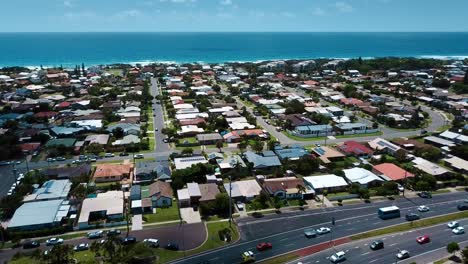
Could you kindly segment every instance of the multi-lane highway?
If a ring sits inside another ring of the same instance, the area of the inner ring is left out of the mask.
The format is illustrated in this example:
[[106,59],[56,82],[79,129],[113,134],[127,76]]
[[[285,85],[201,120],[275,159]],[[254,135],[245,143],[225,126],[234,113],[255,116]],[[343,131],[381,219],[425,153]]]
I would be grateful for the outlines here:
[[[200,263],[208,261],[214,263],[239,263],[241,253],[247,250],[255,250],[257,261],[263,260],[292,251],[308,247],[336,239],[350,236],[359,233],[405,222],[404,215],[408,212],[416,212],[419,205],[428,205],[431,210],[422,214],[422,218],[456,212],[456,205],[464,201],[466,193],[452,193],[454,194],[438,195],[431,199],[414,198],[410,200],[404,199],[398,199],[394,201],[386,201],[366,205],[364,204],[298,212],[267,216],[260,218],[249,218],[237,220],[241,234],[241,240],[236,244],[179,260],[172,263]],[[401,208],[402,218],[382,220],[377,217],[377,208],[395,205]],[[303,231],[307,227],[313,228],[326,227],[332,228],[332,232],[328,234],[309,239],[304,236]],[[258,242],[269,242],[273,243],[273,249],[262,252],[256,252],[255,247]],[[330,223],[333,216],[335,220],[335,227]]]

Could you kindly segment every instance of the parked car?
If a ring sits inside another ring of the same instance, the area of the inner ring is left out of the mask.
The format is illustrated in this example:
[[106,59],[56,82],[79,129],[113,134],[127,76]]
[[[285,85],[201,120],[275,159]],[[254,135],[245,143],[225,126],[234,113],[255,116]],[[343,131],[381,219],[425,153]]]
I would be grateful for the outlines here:
[[156,127],[155,130],[156,131],[160,130]]
[[121,156],[127,156],[130,155],[126,152],[122,152],[118,155]]
[[409,251],[405,250],[400,250],[396,255],[398,259],[402,260],[403,259],[409,258],[410,256],[410,255]]
[[346,260],[345,252],[344,251],[340,251],[338,252],[337,252],[330,257],[330,261],[333,263],[338,263]]
[[164,143],[168,143],[168,139],[166,138],[164,138],[163,141]]
[[104,157],[109,158],[109,157],[113,157],[116,156],[112,153],[105,153]]
[[451,221],[453,222],[449,222],[447,225],[448,227],[452,229],[458,227],[459,227],[459,222],[455,221]]
[[304,234],[307,238],[316,237],[317,235],[317,233],[315,229],[311,228],[306,228],[308,229],[304,229]]
[[121,230],[117,229],[113,229],[109,230],[106,232],[107,236],[117,236],[121,234]]
[[143,242],[144,243],[149,246],[152,247],[159,247],[159,243],[158,239],[150,238],[146,238],[148,239],[144,239]]
[[57,156],[56,161],[64,161],[67,159],[63,157],[58,157]]
[[461,226],[457,226],[459,227],[456,227],[452,229],[452,233],[457,234],[457,235],[460,234],[464,234],[464,232],[465,232],[463,227]]
[[22,245],[23,249],[29,249],[36,248],[40,246],[40,242],[36,241],[27,241]]
[[126,238],[122,238],[121,243],[123,245],[128,245],[133,244],[137,242],[137,239],[134,237],[124,237]]
[[458,210],[462,211],[467,210],[468,210],[468,204],[460,204],[457,206]]
[[376,250],[384,248],[384,242],[381,240],[376,240],[372,242],[370,246],[370,247],[372,250]]
[[179,250],[179,248],[178,244],[173,242],[169,242],[165,247],[165,249],[169,250],[173,250],[175,251]]
[[101,230],[97,230],[99,231],[89,232],[87,235],[88,238],[91,239],[95,239],[103,237],[104,232]]
[[421,219],[419,218],[421,217],[417,214],[413,213],[409,213],[408,215],[407,213],[405,217],[407,221],[412,221]]
[[89,244],[87,243],[84,243],[74,246],[73,250],[77,252],[80,251],[84,251],[89,249]]
[[142,154],[135,154],[134,157],[136,159],[143,159],[144,157],[144,155]]
[[241,202],[239,200],[236,204],[239,211],[243,211],[244,209],[244,204]]
[[273,248],[272,247],[272,244],[268,242],[262,242],[258,244],[257,245],[256,247],[258,251],[263,251],[269,249]]
[[0,164],[0,166],[10,165],[10,162],[8,161],[1,161]]
[[56,245],[63,244],[64,240],[62,238],[58,238],[52,237],[54,238],[51,238],[47,240],[46,241],[46,245],[48,246],[52,246]]
[[397,187],[400,192],[403,192],[405,190],[403,186],[399,184],[398,185]]
[[418,193],[418,197],[419,196],[422,198],[432,198],[432,194],[429,192],[422,192]]
[[416,240],[419,244],[423,244],[431,242],[430,241],[430,237],[428,235],[424,235],[422,236],[418,236],[416,239]]
[[418,211],[421,212],[426,212],[430,211],[430,208],[424,205],[422,205],[418,207]]
[[54,162],[57,160],[54,158],[47,158],[46,161],[49,162]]
[[324,234],[331,232],[331,229],[327,227],[321,227],[316,230],[317,234],[321,235]]

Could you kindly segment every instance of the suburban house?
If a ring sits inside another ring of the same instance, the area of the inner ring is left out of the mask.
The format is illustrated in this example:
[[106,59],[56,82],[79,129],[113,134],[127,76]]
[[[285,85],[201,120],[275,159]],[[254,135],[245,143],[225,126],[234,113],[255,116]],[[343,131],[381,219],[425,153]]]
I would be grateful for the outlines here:
[[134,179],[134,183],[148,182],[152,181],[157,178],[157,174],[156,167],[158,166],[158,162],[144,161],[142,162],[137,162],[135,166]]
[[96,183],[107,182],[120,182],[126,180],[131,180],[132,172],[133,168],[132,164],[97,164],[96,169],[94,173],[93,178]]
[[204,164],[208,163],[208,160],[203,156],[194,156],[190,157],[174,158],[174,163],[176,170],[189,168],[193,165],[198,164]]
[[[282,178],[276,178],[268,179],[264,180],[263,185],[264,190],[271,196],[280,198],[281,199],[302,199],[305,194],[306,190],[305,185],[303,180],[293,177],[284,177]],[[304,190],[301,189],[303,186]]]
[[423,138],[425,143],[433,145],[440,148],[445,147],[452,147],[456,145],[453,141],[443,138],[435,136],[428,136]]
[[293,133],[298,136],[311,137],[320,137],[325,136],[332,135],[333,127],[329,125],[311,125],[309,126],[302,126],[296,127]]
[[434,163],[422,158],[418,157],[417,157],[410,161],[414,164],[413,166],[419,170],[423,172],[433,176],[440,177],[445,176],[451,173],[450,171]]
[[304,156],[310,155],[310,154],[307,150],[300,146],[296,145],[289,148],[284,148],[279,145],[274,147],[274,151],[277,156],[282,160],[287,159],[293,160],[297,160]]
[[324,146],[320,146],[322,147],[314,147],[312,150],[319,158],[323,163],[328,164],[334,161],[338,161],[344,159],[345,155],[338,151],[332,148]]
[[90,145],[92,144],[107,145],[110,135],[108,134],[95,134],[93,135],[88,135],[84,140],[86,144]]
[[403,180],[408,177],[414,177],[414,174],[411,173],[403,169],[392,163],[384,163],[376,165],[372,168],[372,172],[379,176],[388,181],[399,181]]
[[84,163],[76,166],[62,166],[54,168],[49,168],[42,171],[42,172],[46,177],[54,179],[71,179],[75,177],[79,177],[85,175],[90,175],[92,166],[88,163]]
[[149,189],[148,198],[144,198],[146,199],[150,199],[151,201],[151,206],[154,210],[154,208],[158,208],[171,207],[172,205],[173,195],[173,191],[171,186],[170,183],[161,181],[157,181],[149,185]]
[[458,144],[464,144],[468,143],[468,136],[467,136],[447,130],[439,135],[442,138],[444,138]]
[[141,140],[140,140],[139,136],[131,134],[127,135],[126,135],[121,139],[115,140],[112,144],[112,145],[119,146],[119,145],[122,146],[133,144],[137,144],[140,143]]
[[202,196],[199,185],[198,183],[193,182],[191,183],[187,183],[187,188],[177,190],[177,195],[179,202],[179,206],[182,207],[189,207],[195,205],[197,205],[199,201]]
[[63,180],[52,180],[46,181],[39,189],[34,189],[32,193],[24,197],[23,201],[26,202],[42,201],[51,200],[55,200],[59,199],[62,200],[67,199],[69,193],[71,188],[72,183],[67,179]]
[[368,130],[366,125],[362,123],[341,123],[336,125],[335,126],[336,130],[343,135],[360,134],[367,133],[368,131],[366,130]]
[[372,149],[371,149],[364,145],[358,142],[354,141],[346,141],[342,145],[338,147],[340,151],[350,156],[362,157],[367,158],[371,156],[373,152]]
[[373,173],[365,169],[357,167],[349,169],[344,169],[343,171],[345,175],[345,178],[351,183],[357,183],[361,186],[366,188],[380,185],[384,180]]
[[225,182],[224,187],[228,195],[233,199],[237,201],[243,201],[241,202],[253,200],[256,197],[261,193],[262,189],[261,187],[256,180],[243,180],[241,181],[236,181],[231,183],[231,190],[230,188],[230,184]]
[[246,160],[250,163],[252,163],[253,169],[269,169],[279,167],[281,166],[281,163],[278,157],[279,156],[276,156],[274,152],[270,151],[264,151],[261,155],[250,151],[248,151],[244,153]]
[[210,202],[215,201],[216,197],[216,195],[220,193],[218,186],[216,183],[207,183],[205,184],[200,184],[198,185],[200,190],[201,196],[201,198],[197,201],[201,204],[202,203],[206,203]]
[[157,178],[159,181],[166,181],[171,180],[171,177],[172,173],[170,167],[167,165],[159,164],[156,166],[156,170]]
[[400,147],[384,139],[380,138],[377,138],[373,140],[367,143],[369,144],[370,148],[376,151],[383,151],[390,154],[394,154],[400,149],[402,149]]
[[296,129],[297,127],[304,126],[308,126],[316,124],[313,121],[301,114],[288,114],[290,115],[285,115],[280,117],[280,119],[284,120],[286,124],[286,128],[292,130]]
[[140,125],[128,123],[119,123],[117,124],[108,126],[107,131],[111,132],[112,133],[115,129],[119,128],[123,130],[124,135],[139,135],[140,133]]
[[82,203],[81,209],[78,221],[78,229],[96,228],[96,226],[105,226],[122,225],[126,223],[124,220],[124,195],[122,191],[109,191],[104,193],[99,193],[93,198],[86,198]]
[[468,174],[468,161],[465,160],[455,156],[450,157],[452,158],[447,158],[443,159],[444,163],[451,168],[460,173]]
[[345,190],[348,188],[348,184],[344,178],[333,174],[329,174],[331,175],[308,176],[303,178],[305,184],[310,187],[316,192],[314,193],[321,193],[325,190],[329,192],[336,192]]
[[223,137],[218,133],[209,133],[207,134],[197,134],[196,137],[200,145],[214,145],[219,141],[223,141]]
[[42,229],[59,227],[63,220],[65,220],[69,213],[70,206],[68,201],[61,199],[56,199],[54,200],[48,200],[24,203],[18,208],[16,210],[13,216],[8,223],[8,230],[15,231],[36,231]]

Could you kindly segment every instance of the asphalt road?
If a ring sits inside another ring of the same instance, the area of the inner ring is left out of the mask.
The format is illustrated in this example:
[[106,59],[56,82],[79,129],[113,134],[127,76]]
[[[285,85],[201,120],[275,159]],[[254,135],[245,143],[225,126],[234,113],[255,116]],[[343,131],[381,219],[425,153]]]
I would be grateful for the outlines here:
[[[429,252],[441,248],[445,248],[447,244],[453,241],[460,243],[468,240],[467,234],[456,235],[452,233],[445,223],[439,225],[426,228],[412,230],[405,232],[378,237],[384,242],[384,248],[379,250],[374,251],[369,248],[370,244],[378,238],[357,241],[342,245],[336,246],[306,257],[290,262],[290,264],[301,262],[304,264],[327,263],[332,263],[329,259],[332,254],[339,251],[344,251],[346,254],[346,260],[340,263],[374,263],[378,264],[383,263],[401,263],[401,264],[414,262],[419,263],[428,263],[427,259],[423,262],[417,261]],[[400,250],[408,250],[410,254],[410,258],[403,260],[397,260],[396,253]],[[418,244],[415,238],[422,235],[429,235],[431,242],[424,244]],[[459,221],[461,226],[468,228],[468,219]],[[434,261],[438,259],[431,259],[428,261]]]
[[[170,226],[149,228],[130,232],[130,236],[136,237],[138,242],[146,238],[154,238],[159,240],[161,247],[166,246],[170,241],[178,244],[180,249],[187,249],[185,250],[193,249],[201,245],[205,240],[207,235],[204,223],[198,223],[196,224],[186,224]],[[25,250],[21,248],[15,248],[17,249],[0,250],[0,264],[10,260],[17,251],[31,251],[35,249],[31,249]],[[66,244],[75,245],[82,243],[91,243],[94,241],[84,237],[64,241]],[[44,250],[48,248],[45,243],[41,243],[40,249]],[[122,231],[121,237],[126,236],[126,231]]]
[[[154,128],[158,128],[158,131],[154,131],[155,140],[156,148],[156,153],[161,153],[170,152],[170,146],[167,142],[166,144],[163,140],[165,136],[160,132],[164,127],[165,122],[163,112],[162,105],[157,102],[159,101],[153,98],[152,101],[153,106],[154,124]],[[151,83],[150,92],[153,97],[160,94],[159,84],[157,78],[152,78]]]
[[[346,237],[370,230],[406,222],[403,217],[407,211],[416,212],[417,206],[424,204],[430,207],[431,211],[422,214],[422,218],[456,212],[456,205],[466,197],[466,193],[452,193],[454,194],[440,195],[436,196],[432,199],[415,198],[410,200],[400,199],[393,202],[389,201],[366,205],[360,205],[346,206],[321,210],[313,210],[294,213],[286,213],[282,215],[274,215],[258,219],[254,218],[237,219],[242,238],[238,243],[177,261],[172,263],[201,263],[205,261],[212,263],[239,263],[241,253],[247,250],[253,250],[256,254],[257,261],[269,258],[292,251],[326,242],[338,238]],[[377,217],[377,208],[388,206],[393,204],[399,206],[402,213],[402,218],[382,220]],[[332,227],[333,233],[308,239],[302,234],[305,227],[317,228],[322,227]],[[255,251],[255,245],[261,242],[269,242],[273,243],[273,249],[262,252]],[[336,226],[331,226],[331,220],[335,216]]]

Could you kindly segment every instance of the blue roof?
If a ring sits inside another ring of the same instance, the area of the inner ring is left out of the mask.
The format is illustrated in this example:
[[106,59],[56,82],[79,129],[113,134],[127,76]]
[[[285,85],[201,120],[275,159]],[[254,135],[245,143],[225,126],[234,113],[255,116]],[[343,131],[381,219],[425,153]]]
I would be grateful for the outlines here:
[[246,159],[250,162],[254,164],[254,168],[266,168],[270,167],[281,166],[281,163],[277,156],[268,156],[266,157],[262,156],[250,151],[249,151],[245,153]]
[[13,120],[20,119],[22,116],[22,114],[14,113],[10,113],[6,114],[0,115],[0,119],[5,120]]
[[280,159],[290,159],[299,158],[304,156],[309,155],[309,152],[303,148],[301,147],[294,147],[290,148],[286,148],[286,149],[281,148],[277,148],[275,149],[275,153],[277,154]]
[[70,205],[64,205],[61,203],[65,200],[50,200],[48,201],[40,201],[28,203],[25,203],[16,210],[9,224],[8,228],[18,228],[22,227],[27,228],[34,228],[35,225],[45,225],[57,223],[61,221],[61,217],[59,216],[69,212]]

